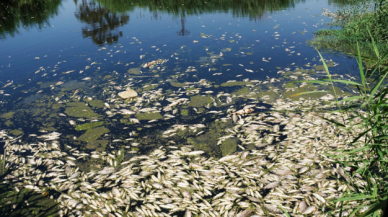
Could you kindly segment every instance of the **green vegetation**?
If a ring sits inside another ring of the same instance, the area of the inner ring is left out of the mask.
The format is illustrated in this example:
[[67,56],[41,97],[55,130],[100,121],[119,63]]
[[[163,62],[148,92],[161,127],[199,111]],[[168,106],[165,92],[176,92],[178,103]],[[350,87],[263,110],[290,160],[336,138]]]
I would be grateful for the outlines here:
[[70,102],[72,103],[67,103],[67,107],[68,106],[65,111],[66,114],[73,117],[86,118],[97,117],[98,115],[89,107],[84,103],[80,102]]
[[211,97],[207,96],[200,95],[196,95],[191,97],[190,96],[190,101],[188,105],[190,107],[203,107],[207,105],[208,104],[213,103],[213,99]]
[[[366,1],[358,1],[352,6],[339,11],[333,15],[335,18],[333,25],[341,27],[340,29],[323,29],[316,32],[316,37],[312,40],[309,43],[316,48],[335,51],[340,51],[355,56],[357,55],[357,49],[354,43],[359,42],[362,57],[364,62],[370,63],[377,59],[375,48],[377,47],[380,52],[388,52],[388,0],[382,0]],[[387,64],[387,60],[382,63]]]
[[77,125],[75,128],[75,130],[80,131],[84,130],[88,130],[98,126],[101,126],[104,122],[102,121],[98,121],[100,122],[96,122],[86,123],[81,125]]
[[148,113],[138,113],[135,115],[137,119],[142,120],[157,120],[163,118],[163,116],[158,112],[150,112]]
[[251,82],[235,81],[234,82],[230,82],[222,83],[221,86],[224,87],[229,87],[240,86],[244,86],[250,84],[251,84]]
[[38,217],[47,216],[57,216],[58,210],[58,205],[54,200],[49,198],[48,195],[51,194],[47,191],[40,194],[32,190],[22,187],[23,183],[17,179],[8,178],[14,176],[13,172],[18,169],[19,166],[20,165],[9,159],[10,155],[2,154],[0,158],[0,217],[36,216]]
[[[346,210],[352,216],[387,216],[388,202],[388,116],[388,90],[387,83],[388,67],[382,67],[382,63],[388,57],[388,52],[381,56],[376,45],[372,43],[378,59],[373,68],[365,69],[362,63],[361,52],[357,43],[358,57],[358,63],[360,74],[360,81],[336,80],[332,79],[327,66],[322,56],[321,56],[328,78],[316,81],[303,81],[306,82],[322,84],[329,84],[333,89],[338,108],[337,112],[341,112],[343,120],[330,120],[322,117],[340,128],[345,129],[350,137],[346,139],[348,148],[343,150],[338,150],[338,153],[334,155],[327,155],[336,163],[344,167],[352,168],[350,173],[342,171],[343,175],[348,181],[351,188],[342,195],[342,197],[330,202],[339,203],[341,206],[341,217]],[[345,85],[350,85],[358,89],[360,94],[340,100],[333,83],[339,83]],[[350,204],[357,201],[358,206],[350,206]]]
[[87,142],[89,143],[94,141],[98,139],[101,136],[106,133],[110,132],[110,130],[104,127],[98,127],[96,128],[90,129],[85,132],[84,134],[80,136],[77,140]]

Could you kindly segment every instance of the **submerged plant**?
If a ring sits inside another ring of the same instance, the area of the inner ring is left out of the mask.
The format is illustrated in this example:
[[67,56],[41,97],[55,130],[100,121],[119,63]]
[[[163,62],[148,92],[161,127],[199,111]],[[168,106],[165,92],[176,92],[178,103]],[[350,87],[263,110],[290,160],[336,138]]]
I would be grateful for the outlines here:
[[[372,43],[375,53],[378,59],[375,65],[372,69],[365,69],[362,62],[360,49],[357,43],[358,61],[357,59],[360,75],[360,82],[344,80],[336,80],[332,78],[322,55],[318,52],[324,65],[328,78],[324,79],[304,82],[316,83],[320,84],[329,83],[333,88],[336,98],[336,102],[339,110],[334,111],[343,113],[343,120],[327,120],[339,127],[348,131],[349,135],[348,149],[342,150],[338,150],[338,154],[328,156],[335,160],[335,163],[347,168],[348,171],[338,168],[349,183],[350,189],[339,198],[331,202],[336,202],[337,207],[341,207],[340,217],[346,212],[353,216],[380,216],[384,209],[384,216],[388,215],[387,211],[388,195],[388,105],[388,88],[386,85],[386,78],[388,74],[388,67],[382,68],[381,63],[388,57],[388,52],[384,55],[380,55],[379,51],[372,37]],[[359,95],[341,99],[335,92],[334,83],[338,83],[352,86],[357,88]],[[359,206],[350,206],[351,202]]]

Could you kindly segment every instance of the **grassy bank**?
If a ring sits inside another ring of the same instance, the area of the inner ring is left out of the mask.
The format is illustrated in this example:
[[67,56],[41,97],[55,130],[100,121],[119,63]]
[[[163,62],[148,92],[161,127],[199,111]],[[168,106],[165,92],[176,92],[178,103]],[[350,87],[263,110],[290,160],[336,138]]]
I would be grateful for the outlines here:
[[[335,51],[339,51],[350,55],[357,56],[356,42],[358,42],[361,52],[361,56],[366,63],[374,64],[380,57],[376,56],[375,47],[377,47],[381,54],[388,51],[388,0],[377,0],[375,1],[358,1],[352,4],[352,6],[329,15],[334,17],[333,25],[341,28],[329,29],[323,29],[316,32],[314,39],[309,42],[314,48]],[[388,62],[386,59],[382,64],[386,65]],[[373,43],[372,36],[374,40]]]
[[[388,67],[380,65],[387,59],[388,52],[382,55],[375,43],[373,37],[371,37],[371,44],[378,60],[373,68],[366,68],[363,64],[359,45],[356,42],[357,58],[360,75],[360,81],[342,80],[333,80],[326,64],[321,56],[327,75],[327,79],[311,81],[303,81],[318,84],[328,84],[333,88],[338,109],[334,112],[342,112],[342,120],[328,120],[338,127],[347,131],[349,136],[347,140],[347,148],[340,150],[335,154],[328,155],[341,171],[351,187],[342,196],[333,201],[341,210],[340,216],[388,216],[388,166],[387,162],[388,158],[388,90],[387,83]],[[348,85],[357,89],[359,94],[346,98],[339,98],[335,92],[335,84]],[[341,167],[345,168],[343,171]]]

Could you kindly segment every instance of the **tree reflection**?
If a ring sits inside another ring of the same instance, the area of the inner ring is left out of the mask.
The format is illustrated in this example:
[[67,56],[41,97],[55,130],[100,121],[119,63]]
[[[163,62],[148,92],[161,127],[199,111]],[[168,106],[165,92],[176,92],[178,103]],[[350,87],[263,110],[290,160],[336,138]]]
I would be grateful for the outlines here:
[[197,15],[205,13],[223,12],[232,14],[237,17],[248,17],[252,19],[258,19],[263,16],[266,12],[272,12],[294,7],[296,3],[306,1],[304,0],[210,0],[176,0],[172,1],[162,0],[95,0],[111,10],[119,12],[132,11],[137,7],[143,8],[147,8],[152,12],[157,11],[172,14],[176,16],[181,16],[182,10],[185,10],[185,15]]
[[19,0],[0,0],[0,39],[4,38],[8,35],[13,36],[19,33],[19,28],[23,28],[28,29],[34,27],[42,28],[46,25],[49,26],[48,19],[57,15],[58,15],[58,7],[61,3],[61,0],[28,0],[23,1]]
[[118,13],[112,12],[104,7],[98,3],[92,2],[89,3],[85,0],[83,0],[79,6],[75,15],[80,21],[88,25],[82,29],[82,33],[84,38],[90,37],[94,43],[101,46],[105,43],[111,44],[118,41],[119,38],[123,36],[122,31],[120,31],[116,28],[124,25],[128,23],[129,19],[129,15],[125,13]]
[[191,32],[185,29],[185,25],[186,17],[185,12],[182,8],[181,15],[181,30],[176,33],[180,36],[184,36],[189,34]]

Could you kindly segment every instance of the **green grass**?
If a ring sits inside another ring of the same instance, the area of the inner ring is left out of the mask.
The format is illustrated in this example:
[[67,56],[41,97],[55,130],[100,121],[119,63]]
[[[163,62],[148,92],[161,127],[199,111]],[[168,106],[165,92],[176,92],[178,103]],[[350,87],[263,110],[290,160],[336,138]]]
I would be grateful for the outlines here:
[[[353,5],[337,12],[336,15],[337,16],[332,25],[342,27],[339,29],[323,29],[316,31],[314,39],[309,41],[309,44],[317,49],[322,49],[334,51],[339,51],[350,55],[357,56],[358,54],[356,43],[358,41],[362,57],[364,62],[368,63],[377,59],[376,57],[374,48],[377,47],[382,52],[388,52],[388,0],[381,0],[367,1],[363,0],[354,3]],[[388,65],[388,59],[380,64]]]
[[[340,217],[346,211],[352,216],[387,216],[388,192],[388,90],[387,83],[388,67],[382,67],[382,63],[387,59],[388,52],[382,55],[371,36],[371,43],[377,59],[373,68],[365,68],[362,62],[361,52],[358,43],[356,44],[358,57],[357,59],[361,81],[333,80],[325,62],[321,54],[319,53],[327,74],[327,79],[323,79],[314,81],[302,81],[319,84],[330,84],[334,92],[338,109],[334,111],[342,113],[343,120],[330,120],[326,119],[335,125],[347,131],[352,139],[347,145],[348,149],[338,150],[337,155],[326,155],[343,167],[348,167],[352,168],[352,173],[345,172],[349,179],[350,190],[343,194],[341,198],[331,201],[331,203],[340,203],[341,208]],[[336,93],[334,88],[336,83],[351,86],[358,90],[358,94],[349,98],[340,99]],[[350,208],[349,204],[354,201],[358,202],[359,206],[355,208]],[[364,111],[364,116],[360,111]]]

